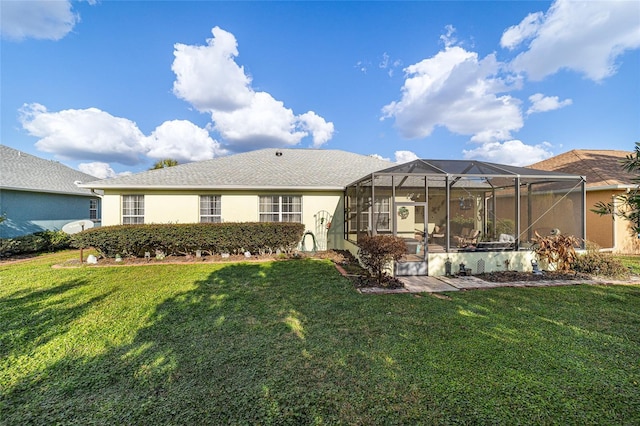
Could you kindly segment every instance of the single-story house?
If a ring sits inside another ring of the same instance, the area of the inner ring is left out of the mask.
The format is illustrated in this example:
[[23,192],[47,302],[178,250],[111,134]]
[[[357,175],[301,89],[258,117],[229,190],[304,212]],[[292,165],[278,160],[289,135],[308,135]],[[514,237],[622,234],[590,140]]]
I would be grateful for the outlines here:
[[[104,191],[102,224],[106,226],[123,224],[164,223],[289,221],[302,222],[314,235],[319,249],[340,247],[343,236],[342,231],[330,224],[343,200],[345,185],[365,175],[395,164],[378,158],[336,150],[300,149],[263,149],[196,162],[88,183],[80,186]],[[305,242],[307,247],[314,247],[311,239]]]
[[87,188],[82,188],[78,185],[84,182],[96,181],[96,177],[80,172],[54,161],[43,159],[0,144],[0,214],[4,219],[0,224],[0,238],[11,238],[46,230],[60,230],[67,223],[79,220],[89,219],[99,225],[101,215],[101,195]]
[[[528,250],[535,231],[546,233],[559,227],[581,238],[584,234],[584,179],[580,176],[471,161],[418,160],[400,165],[376,158],[337,150],[302,149],[263,149],[249,152],[82,184],[84,188],[104,191],[102,224],[107,225],[150,223],[235,222],[256,221],[293,221],[303,223],[317,244],[317,249],[346,249],[356,252],[359,236],[386,233],[402,237],[407,241],[408,253],[396,267],[396,274],[443,275],[452,264],[465,263],[474,272],[501,269],[531,269],[532,252]],[[304,239],[301,245],[312,248],[312,241]]]
[[601,249],[619,253],[636,254],[640,253],[640,241],[631,228],[632,224],[623,218],[615,216],[602,216],[592,212],[598,202],[619,204],[618,197],[637,187],[631,180],[636,176],[622,169],[622,161],[627,155],[632,155],[633,151],[607,150],[573,150],[537,163],[527,167],[542,170],[585,175],[587,180],[586,193],[587,212],[586,217],[586,240],[596,243]]

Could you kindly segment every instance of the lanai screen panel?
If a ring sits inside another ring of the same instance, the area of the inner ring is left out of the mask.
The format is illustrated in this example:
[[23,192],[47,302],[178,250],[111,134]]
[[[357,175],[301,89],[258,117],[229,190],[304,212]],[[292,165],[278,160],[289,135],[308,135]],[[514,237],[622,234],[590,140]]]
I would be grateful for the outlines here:
[[569,180],[550,181],[546,180],[530,180],[521,187],[521,217],[523,218],[521,228],[521,241],[530,241],[535,237],[535,232],[544,237],[556,232],[567,235],[571,235],[581,239],[584,227],[584,201],[581,182]]
[[392,176],[383,175],[381,176],[374,176],[373,183],[373,204],[371,210],[373,217],[371,227],[373,231],[372,234],[389,234],[393,232],[393,222],[392,209],[393,203]]
[[348,187],[345,192],[345,230],[346,240],[357,241],[357,186],[353,185]]
[[[450,239],[454,245],[459,245],[460,241],[464,241],[464,237],[470,235],[476,235],[476,231],[479,232],[476,239],[480,240],[491,241],[494,235],[489,232],[489,224],[492,217],[493,210],[491,209],[492,205],[486,205],[493,195],[492,188],[489,184],[486,178],[475,176],[473,177],[457,177],[452,180],[450,186],[450,199],[449,203],[450,219]],[[516,211],[512,204],[512,212]]]
[[[429,231],[430,241],[441,245],[447,250],[454,248],[468,248],[468,244],[460,245],[461,237],[471,232],[481,231],[477,242],[519,242],[514,248],[529,247],[536,231],[542,235],[547,235],[553,230],[583,238],[584,226],[584,183],[582,177],[504,165],[474,161],[452,160],[417,160],[377,172],[349,186],[346,191],[347,205],[347,238],[355,242],[360,235],[400,232],[396,224],[398,203],[405,203],[410,213],[405,220],[413,213],[427,223],[415,219],[413,223],[417,232]],[[495,246],[486,245],[482,248]]]

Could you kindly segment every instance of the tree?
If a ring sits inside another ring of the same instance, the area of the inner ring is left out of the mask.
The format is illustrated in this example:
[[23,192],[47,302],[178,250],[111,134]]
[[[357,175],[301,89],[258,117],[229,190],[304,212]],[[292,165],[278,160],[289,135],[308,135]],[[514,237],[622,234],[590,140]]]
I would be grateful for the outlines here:
[[631,179],[632,183],[636,184],[635,188],[628,190],[626,194],[616,196],[614,201],[606,203],[599,201],[591,211],[601,215],[615,215],[630,221],[632,226],[633,231],[640,239],[640,142],[635,142],[635,151],[627,156],[621,163],[624,170],[630,173],[636,173],[638,176]]
[[161,169],[178,165],[178,161],[177,160],[169,159],[162,159],[164,160],[160,160],[154,164],[154,166],[149,170]]

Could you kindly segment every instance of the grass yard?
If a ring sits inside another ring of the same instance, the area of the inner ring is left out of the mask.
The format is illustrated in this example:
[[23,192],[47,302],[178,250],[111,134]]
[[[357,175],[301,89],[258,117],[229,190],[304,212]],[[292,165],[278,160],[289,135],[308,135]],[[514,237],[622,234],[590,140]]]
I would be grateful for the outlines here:
[[410,295],[360,296],[328,261],[296,260],[267,263],[176,265],[63,269],[51,269],[51,265],[77,256],[77,252],[65,252],[0,267],[0,424],[15,425],[40,424],[368,424],[640,424],[640,286],[586,286],[504,289],[449,293],[450,299]]
[[640,275],[640,255],[616,255],[615,257],[621,261],[623,265],[630,269],[633,274]]

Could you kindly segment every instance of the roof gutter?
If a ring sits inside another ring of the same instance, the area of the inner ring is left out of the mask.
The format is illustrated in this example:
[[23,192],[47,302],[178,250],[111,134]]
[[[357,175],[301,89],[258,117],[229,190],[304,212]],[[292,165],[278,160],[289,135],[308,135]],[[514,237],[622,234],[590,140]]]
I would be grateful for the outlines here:
[[626,184],[617,184],[615,185],[611,185],[597,186],[587,187],[587,191],[608,190],[622,190],[633,189],[638,188],[638,185]]
[[91,197],[93,192],[89,193],[83,192],[74,192],[60,191],[41,189],[24,188],[14,187],[0,186],[0,190],[18,191],[25,192],[44,193],[65,195],[80,196]]
[[161,185],[115,185],[101,186],[95,185],[83,184],[77,186],[88,189],[115,190],[115,189],[122,190],[241,190],[245,191],[252,190],[277,190],[300,191],[344,191],[345,186],[287,186],[283,185],[273,186],[235,185],[202,186],[180,185],[173,186]]

